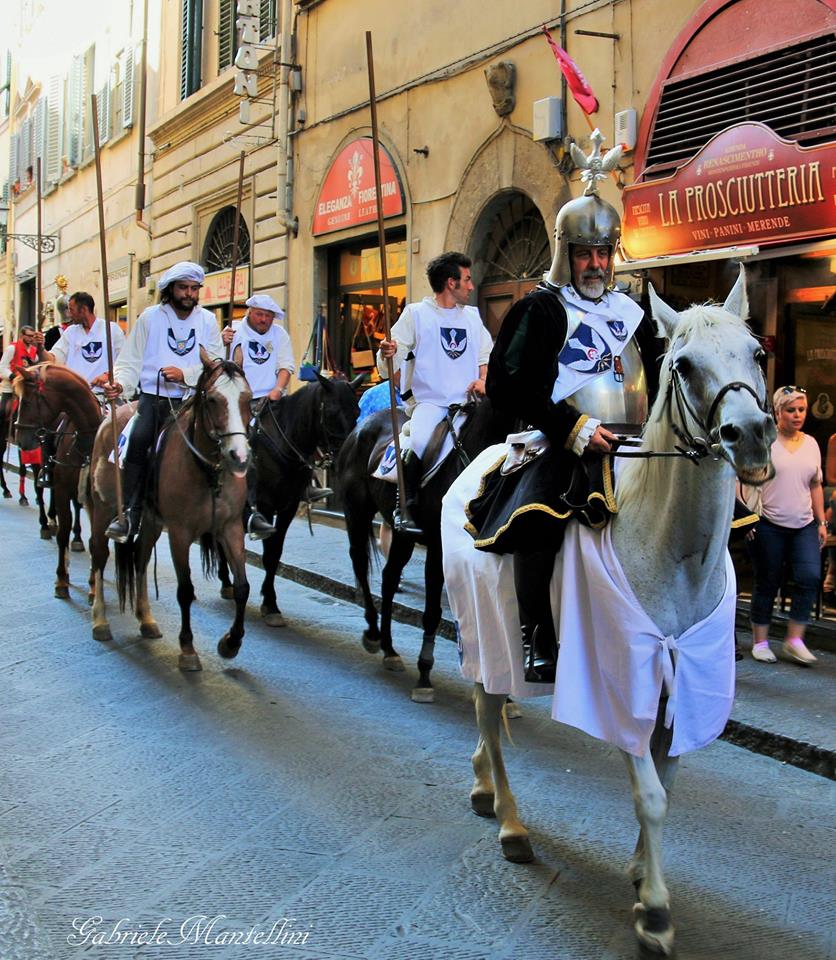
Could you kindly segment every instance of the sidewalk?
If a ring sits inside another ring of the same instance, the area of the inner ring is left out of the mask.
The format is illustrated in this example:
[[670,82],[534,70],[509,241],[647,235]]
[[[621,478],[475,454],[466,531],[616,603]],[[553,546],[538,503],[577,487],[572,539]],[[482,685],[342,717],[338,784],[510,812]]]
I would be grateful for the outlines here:
[[[820,658],[814,668],[805,668],[781,660],[773,665],[758,663],[745,652],[737,667],[737,693],[732,717],[723,736],[727,741],[832,779],[836,778],[836,736],[832,705],[836,700],[836,624],[824,621],[810,627],[809,644]],[[361,602],[351,567],[346,535],[339,519],[328,516],[316,516],[311,537],[306,518],[294,519],[286,539],[280,576],[350,602]],[[393,615],[396,620],[420,627],[423,604],[423,548],[418,546],[405,570]],[[442,599],[443,619],[437,636],[453,641],[455,634],[446,594]],[[738,610],[737,632],[742,646],[749,644],[745,609]],[[373,562],[371,574],[372,591],[379,599],[381,562]],[[249,551],[249,561],[260,566],[260,551]],[[252,592],[256,595],[260,584],[258,576],[252,578]],[[772,648],[779,653],[780,624]],[[281,585],[277,589],[281,607]],[[414,671],[415,664],[406,667]]]

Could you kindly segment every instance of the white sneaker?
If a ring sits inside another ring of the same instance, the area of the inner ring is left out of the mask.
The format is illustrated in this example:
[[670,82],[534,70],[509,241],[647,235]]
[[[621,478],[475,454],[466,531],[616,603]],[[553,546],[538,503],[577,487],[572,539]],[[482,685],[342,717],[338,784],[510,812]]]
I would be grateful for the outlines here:
[[807,666],[811,665],[817,661],[817,657],[811,653],[802,640],[798,638],[793,638],[784,642],[782,646],[782,652],[784,656],[796,663]]
[[752,657],[757,661],[764,663],[776,663],[777,658],[770,648],[767,641],[763,641],[753,644],[752,651]]

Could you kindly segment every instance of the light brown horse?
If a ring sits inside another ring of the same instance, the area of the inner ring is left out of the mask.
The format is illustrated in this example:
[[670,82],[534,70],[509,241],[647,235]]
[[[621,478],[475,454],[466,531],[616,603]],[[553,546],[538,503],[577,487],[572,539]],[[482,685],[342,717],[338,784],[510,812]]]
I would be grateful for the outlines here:
[[189,552],[192,542],[200,541],[204,573],[210,576],[216,569],[217,545],[221,544],[233,574],[233,595],[236,607],[234,623],[218,644],[218,655],[229,659],[238,654],[244,633],[244,614],[249,592],[245,566],[243,512],[247,495],[246,474],[250,459],[247,429],[252,395],[240,367],[230,361],[204,361],[204,369],[193,396],[162,430],[152,479],[144,499],[142,521],[138,533],[116,547],[117,585],[122,605],[134,592],[135,581],[143,587],[150,555],[163,527],[167,527],[171,554],[177,577],[177,598],[181,612],[179,668],[187,672],[203,669],[194,645],[189,613],[195,595],[190,573]]
[[[56,569],[55,596],[61,599],[69,598],[69,580],[68,550],[73,529],[73,505],[87,496],[79,489],[82,470],[89,464],[96,434],[102,419],[99,402],[84,379],[66,367],[48,363],[21,370],[14,384],[19,401],[16,423],[17,441],[22,450],[36,449],[45,433],[52,433],[56,440],[52,490],[52,501],[57,521],[58,564]],[[91,567],[89,601],[93,603],[96,562]],[[99,559],[102,571],[107,561],[107,546],[105,542],[105,556]]]

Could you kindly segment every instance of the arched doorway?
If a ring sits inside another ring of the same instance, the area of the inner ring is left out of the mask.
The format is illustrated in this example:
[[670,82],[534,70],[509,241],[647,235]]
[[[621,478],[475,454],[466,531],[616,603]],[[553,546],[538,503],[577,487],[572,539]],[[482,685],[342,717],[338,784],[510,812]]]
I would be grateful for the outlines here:
[[[227,206],[218,211],[212,220],[207,233],[204,245],[202,261],[207,273],[231,268],[234,235],[235,207]],[[239,223],[238,250],[236,264],[250,264],[250,236],[244,217],[241,215]]]
[[509,307],[537,284],[552,260],[548,235],[540,211],[529,197],[518,191],[509,191],[500,195],[487,205],[480,218],[474,237],[475,263],[481,276],[478,299],[480,313],[492,336],[496,336],[503,318]]

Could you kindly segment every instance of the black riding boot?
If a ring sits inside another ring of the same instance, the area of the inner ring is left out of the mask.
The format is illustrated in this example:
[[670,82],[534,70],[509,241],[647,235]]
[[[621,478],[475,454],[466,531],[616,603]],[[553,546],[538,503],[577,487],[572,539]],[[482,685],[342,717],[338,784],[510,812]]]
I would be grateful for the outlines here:
[[539,551],[514,553],[514,577],[521,624],[526,682],[535,683],[553,683],[555,679],[558,646],[555,634],[550,599],[550,586],[556,552],[552,548]]
[[145,472],[145,465],[125,462],[122,468],[122,478],[123,512],[112,521],[105,532],[108,538],[120,543],[124,543],[132,533],[137,531],[141,517],[143,483]]
[[251,467],[247,473],[247,496],[249,517],[246,526],[249,538],[254,541],[264,540],[275,534],[276,530],[259,511],[257,505],[257,471]]
[[403,471],[406,500],[405,515],[401,515],[396,521],[394,529],[398,531],[420,536],[424,533],[419,524],[419,501],[423,468],[423,460],[409,451],[403,458]]

